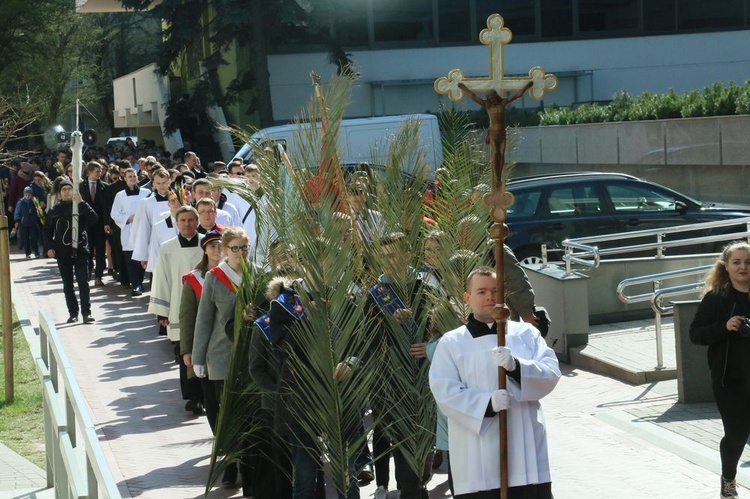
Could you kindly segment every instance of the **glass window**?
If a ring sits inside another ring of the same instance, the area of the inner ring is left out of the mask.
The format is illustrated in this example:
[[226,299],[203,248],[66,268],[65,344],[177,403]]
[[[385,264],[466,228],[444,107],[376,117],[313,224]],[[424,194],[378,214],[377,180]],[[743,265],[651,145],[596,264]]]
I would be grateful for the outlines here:
[[638,28],[638,0],[579,0],[579,31],[583,33],[588,32],[619,31],[630,30],[634,30]]
[[647,32],[660,32],[673,31],[676,27],[676,9],[675,4],[676,0],[651,0],[643,3],[643,14],[644,30]]
[[541,34],[543,38],[553,38],[568,37],[573,35],[573,15],[572,0],[544,0],[541,4]]
[[374,24],[374,34],[375,42],[433,41],[433,27],[432,0],[379,0],[374,6],[373,10]]
[[439,40],[441,43],[460,42],[466,42],[471,41],[470,18],[470,6],[468,1],[464,0],[438,0],[438,12]]
[[744,11],[743,0],[727,0],[711,2],[703,0],[678,0],[678,29],[683,30],[699,29],[736,26],[744,26]]
[[341,8],[336,10],[333,22],[334,24],[335,36],[337,43],[343,46],[364,46],[368,45],[368,29],[367,6],[367,0],[351,0],[344,2],[340,2]]
[[514,219],[534,216],[537,211],[541,195],[541,191],[527,191],[514,194],[514,203],[507,211],[508,217]]
[[602,213],[601,202],[594,185],[578,185],[576,186],[560,188],[550,190],[549,203],[550,216],[557,217],[596,215]]
[[675,211],[675,201],[674,197],[665,192],[642,186],[616,184],[614,185],[607,185],[606,188],[616,212],[654,212]]
[[498,13],[503,17],[505,26],[511,30],[514,36],[522,36],[526,35],[531,36],[535,34],[535,15],[534,0],[506,0],[502,2],[495,0],[476,0],[477,24],[477,33],[486,28],[486,23],[487,19],[491,14]]

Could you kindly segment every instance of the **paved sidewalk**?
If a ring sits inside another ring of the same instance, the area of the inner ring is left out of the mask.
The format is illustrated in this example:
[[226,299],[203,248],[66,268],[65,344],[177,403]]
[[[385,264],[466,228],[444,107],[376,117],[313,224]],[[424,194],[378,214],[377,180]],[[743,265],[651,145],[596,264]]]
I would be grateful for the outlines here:
[[[105,276],[105,287],[92,289],[93,314],[97,325],[64,325],[67,313],[54,260],[26,260],[12,254],[11,267],[17,293],[13,300],[25,308],[35,328],[39,309],[44,308],[58,325],[59,333],[98,430],[105,455],[124,497],[153,498],[202,498],[211,447],[211,433],[205,420],[185,412],[179,392],[177,371],[169,342],[156,334],[155,320],[145,312],[147,295],[133,300],[127,291]],[[718,441],[722,432],[714,407],[709,404],[678,405],[676,383],[672,381],[633,386],[563,364],[564,375],[556,390],[543,401],[548,424],[555,499],[604,498],[713,498],[718,496]],[[436,472],[429,485],[432,498],[449,497],[444,466]],[[744,487],[750,486],[750,455],[744,455],[738,479]],[[213,489],[209,498],[240,497],[237,490]],[[373,483],[361,489],[362,498],[373,495],[375,488]],[[743,487],[741,496],[750,497],[750,492]],[[396,489],[393,472],[390,486]]]
[[6,446],[0,443],[0,498],[36,498],[53,497],[53,491],[46,488],[46,472]]

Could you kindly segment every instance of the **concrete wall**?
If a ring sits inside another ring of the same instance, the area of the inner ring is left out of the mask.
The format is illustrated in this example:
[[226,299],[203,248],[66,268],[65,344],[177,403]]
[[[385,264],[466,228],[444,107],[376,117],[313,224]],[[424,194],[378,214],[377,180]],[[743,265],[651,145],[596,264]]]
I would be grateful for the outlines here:
[[662,184],[701,200],[750,204],[746,189],[750,176],[750,115],[649,121],[524,128],[518,130],[522,137],[515,152],[519,162],[512,175],[517,176],[566,171],[607,171],[627,173]]

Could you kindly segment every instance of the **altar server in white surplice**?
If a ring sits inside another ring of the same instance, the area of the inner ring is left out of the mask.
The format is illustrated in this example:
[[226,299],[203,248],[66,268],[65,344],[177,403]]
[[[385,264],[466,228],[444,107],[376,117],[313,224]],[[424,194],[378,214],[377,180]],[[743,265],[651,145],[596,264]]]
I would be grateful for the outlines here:
[[133,295],[138,297],[142,293],[143,269],[140,262],[132,260],[133,246],[131,239],[131,233],[135,216],[139,202],[150,194],[149,190],[138,186],[138,177],[134,169],[128,168],[122,173],[127,187],[115,195],[111,209],[110,216],[120,229],[121,245],[124,259],[128,269],[128,275]]
[[[545,419],[539,401],[553,390],[561,375],[557,358],[535,327],[529,324],[507,321],[506,347],[497,347],[496,325],[491,314],[495,304],[496,274],[490,267],[482,267],[469,274],[464,298],[472,311],[466,325],[444,334],[439,341],[430,368],[430,386],[438,405],[448,418],[450,464],[456,498],[499,498],[500,479],[499,450],[499,411],[507,409],[508,421],[508,446],[509,496],[538,499],[552,499]],[[507,390],[499,390],[497,375],[499,364],[507,369]]]
[[176,217],[179,234],[175,237],[162,244],[158,260],[153,273],[153,282],[149,304],[148,312],[157,315],[160,325],[167,327],[167,334],[171,342],[179,342],[179,308],[182,292],[182,276],[195,268],[202,258],[204,252],[200,247],[199,243],[202,236],[197,232],[198,216],[195,208],[188,206],[182,206],[177,210]]
[[173,191],[168,194],[168,211],[162,213],[158,215],[156,223],[152,226],[148,252],[148,263],[146,267],[146,271],[153,272],[157,265],[163,243],[177,236],[179,232],[176,217],[177,210],[182,206],[177,196]]
[[133,252],[132,259],[140,262],[145,269],[149,256],[149,244],[153,225],[159,221],[159,215],[170,209],[167,204],[170,182],[170,174],[162,168],[152,171],[151,180],[153,194],[139,202],[133,222],[133,226],[131,230],[131,242],[133,246]]

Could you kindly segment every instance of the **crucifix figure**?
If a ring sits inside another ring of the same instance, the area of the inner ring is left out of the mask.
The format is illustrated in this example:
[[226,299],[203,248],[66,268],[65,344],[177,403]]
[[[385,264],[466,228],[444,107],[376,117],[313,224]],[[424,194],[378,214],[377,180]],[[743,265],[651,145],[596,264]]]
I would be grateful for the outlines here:
[[[490,123],[487,138],[491,151],[492,192],[485,195],[484,201],[489,207],[494,222],[489,232],[494,242],[496,284],[495,305],[492,311],[492,317],[497,324],[497,347],[506,347],[506,322],[511,314],[504,303],[504,259],[503,242],[509,230],[504,222],[507,215],[507,208],[513,204],[513,195],[505,190],[504,167],[507,136],[505,126],[505,110],[507,105],[520,98],[527,92],[535,99],[541,99],[545,92],[557,88],[556,76],[546,74],[541,67],[532,67],[528,77],[505,77],[503,73],[503,48],[512,38],[512,32],[504,26],[503,18],[498,14],[493,14],[487,20],[487,28],[480,32],[480,41],[489,48],[489,77],[477,78],[466,78],[460,69],[452,69],[447,76],[435,80],[434,87],[438,94],[447,94],[452,101],[460,101],[465,94],[487,110]],[[499,416],[500,439],[499,444],[501,499],[508,499],[508,452],[507,409],[497,409]],[[498,391],[505,391],[507,384],[505,367],[498,367]],[[487,93],[485,99],[478,97],[477,92]],[[508,97],[502,97],[508,92],[515,92]]]
[[507,105],[522,97],[525,92],[533,86],[533,82],[529,80],[524,86],[511,96],[506,98],[501,97],[496,91],[490,90],[487,95],[486,99],[482,99],[478,96],[463,83],[458,83],[458,87],[462,90],[474,101],[486,109],[489,116],[490,126],[486,138],[486,143],[490,145],[492,153],[491,162],[493,169],[493,175],[494,183],[501,182],[505,161],[505,153],[507,137],[505,122],[505,110]]

